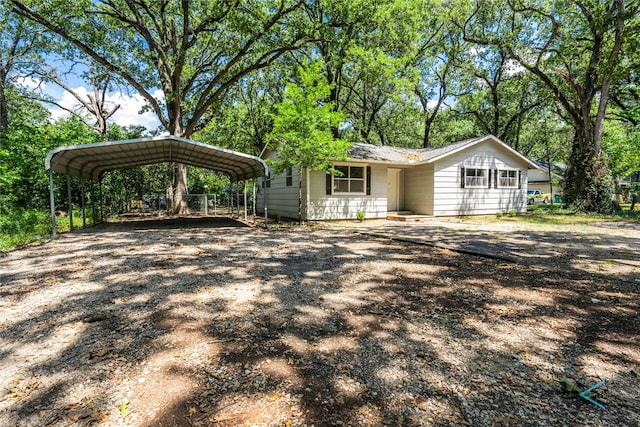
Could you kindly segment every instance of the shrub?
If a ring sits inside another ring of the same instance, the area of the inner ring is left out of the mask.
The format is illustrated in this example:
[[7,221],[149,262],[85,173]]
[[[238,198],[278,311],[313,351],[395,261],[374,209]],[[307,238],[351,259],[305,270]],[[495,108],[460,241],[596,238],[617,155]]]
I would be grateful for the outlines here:
[[516,210],[514,209],[510,209],[508,212],[509,217],[515,217],[517,214]]
[[50,232],[51,228],[50,216],[45,212],[34,210],[15,209],[6,213],[0,215],[0,250],[8,250],[14,247],[36,241]]
[[359,210],[356,213],[356,217],[358,221],[363,222],[366,217],[365,213],[363,211]]
[[496,215],[496,218],[501,218],[503,216],[503,212],[501,211],[497,211],[495,215]]

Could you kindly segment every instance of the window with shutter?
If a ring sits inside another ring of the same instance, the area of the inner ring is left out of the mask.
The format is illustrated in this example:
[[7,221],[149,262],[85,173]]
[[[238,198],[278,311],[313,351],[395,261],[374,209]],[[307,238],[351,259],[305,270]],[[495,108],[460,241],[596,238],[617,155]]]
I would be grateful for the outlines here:
[[464,177],[463,182],[463,188],[488,188],[488,169],[472,168],[462,168],[462,173]]

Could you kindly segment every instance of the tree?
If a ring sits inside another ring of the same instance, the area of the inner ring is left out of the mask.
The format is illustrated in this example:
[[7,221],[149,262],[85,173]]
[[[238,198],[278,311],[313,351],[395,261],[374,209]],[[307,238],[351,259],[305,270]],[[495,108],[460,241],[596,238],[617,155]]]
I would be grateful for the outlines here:
[[[375,17],[377,10],[387,5],[389,1],[355,0],[312,0],[305,2],[305,11],[313,28],[313,41],[307,53],[310,60],[321,60],[323,64],[322,70],[328,83],[331,88],[326,101],[334,104],[335,111],[343,111],[345,104],[345,97],[342,92],[345,88],[343,83],[345,67],[349,61],[349,50],[355,46],[362,45],[365,35],[374,32],[376,27]],[[335,137],[339,137],[339,132],[336,127],[333,131]]]
[[272,130],[275,107],[282,99],[285,85],[283,74],[287,71],[282,68],[282,64],[277,64],[267,70],[262,70],[242,80],[227,93],[223,102],[218,105],[214,119],[202,130],[195,135],[198,140],[217,146],[233,149],[255,155],[259,155],[267,143],[267,136]]
[[[607,156],[609,167],[616,182],[628,177],[632,177],[630,184],[629,192],[632,199],[632,211],[635,206],[635,202],[638,191],[638,183],[640,175],[640,125],[634,125],[628,122],[611,120],[607,122],[605,133],[603,140],[603,149]],[[621,189],[617,189],[619,193]]]
[[637,33],[631,26],[637,25],[639,3],[622,0],[601,1],[597,0],[578,1],[524,2],[514,0],[508,2],[508,8],[501,2],[486,2],[476,6],[466,21],[461,24],[467,40],[482,45],[496,46],[505,51],[522,66],[541,80],[551,91],[575,130],[573,145],[565,189],[566,201],[582,211],[609,212],[612,208],[612,190],[602,152],[602,136],[611,87],[615,82],[618,61],[626,39]]
[[455,7],[432,4],[430,10],[421,20],[427,23],[421,26],[418,32],[414,66],[419,76],[414,88],[414,92],[418,99],[422,112],[422,119],[424,127],[422,139],[422,147],[426,148],[432,145],[431,137],[434,124],[438,115],[445,104],[446,99],[454,94],[454,88],[460,80],[461,61],[465,45],[461,32],[456,26],[451,23],[451,15],[457,13]]
[[[18,13],[36,22],[69,42],[104,68],[120,78],[141,94],[169,134],[189,138],[195,132],[203,128],[212,118],[212,107],[223,99],[226,93],[243,78],[256,71],[268,67],[285,53],[299,48],[303,43],[305,29],[300,16],[301,0],[269,0],[255,4],[246,0],[224,1],[169,1],[124,0],[78,1],[71,5],[66,1],[26,1],[12,0]],[[175,173],[173,210],[177,213],[187,212],[187,167],[178,163]],[[163,95],[160,99],[153,94],[159,88]]]
[[299,175],[299,192],[298,219],[302,220],[302,174],[305,169],[322,170],[331,173],[336,173],[333,167],[333,162],[347,160],[348,142],[334,137],[332,129],[337,128],[344,119],[344,115],[336,111],[333,103],[327,101],[331,88],[324,75],[319,61],[298,69],[299,83],[287,85],[284,99],[277,107],[277,113],[274,117],[274,126],[269,138],[269,147],[275,151],[275,157],[269,161],[275,173],[279,173],[288,168],[297,168]]
[[[85,69],[82,73],[83,78],[90,84],[91,92],[85,93],[69,86],[59,74],[56,68],[49,66],[42,66],[35,70],[35,74],[40,76],[46,81],[51,81],[73,96],[79,104],[79,108],[69,108],[61,105],[55,100],[47,96],[35,97],[40,101],[54,105],[61,109],[70,113],[79,119],[89,128],[97,132],[104,138],[107,133],[107,122],[120,107],[120,105],[107,101],[107,91],[112,89],[112,75],[106,71],[98,64],[89,57],[87,61],[81,62]],[[74,65],[78,65],[78,62],[74,61]]]
[[[9,106],[6,92],[14,82],[18,72],[34,62],[37,55],[38,48],[41,41],[39,32],[27,20],[13,12],[10,5],[4,0],[0,0],[0,140],[6,135],[9,125]],[[2,141],[0,141],[0,150],[2,147]]]
[[519,151],[520,133],[522,124],[527,115],[536,109],[540,108],[548,95],[546,91],[541,90],[539,81],[510,58],[509,54],[504,49],[497,49],[492,46],[469,46],[461,67],[465,69],[461,73],[467,77],[462,85],[466,90],[458,96],[456,108],[460,113],[473,117],[482,133],[494,135],[514,148]]

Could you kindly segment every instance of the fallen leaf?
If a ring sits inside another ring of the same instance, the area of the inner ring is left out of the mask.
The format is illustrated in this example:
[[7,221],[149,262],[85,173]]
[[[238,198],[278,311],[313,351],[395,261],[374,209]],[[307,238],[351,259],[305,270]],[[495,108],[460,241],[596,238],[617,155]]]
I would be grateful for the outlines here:
[[119,406],[118,409],[121,417],[125,417],[127,415],[128,407],[129,403],[124,403]]

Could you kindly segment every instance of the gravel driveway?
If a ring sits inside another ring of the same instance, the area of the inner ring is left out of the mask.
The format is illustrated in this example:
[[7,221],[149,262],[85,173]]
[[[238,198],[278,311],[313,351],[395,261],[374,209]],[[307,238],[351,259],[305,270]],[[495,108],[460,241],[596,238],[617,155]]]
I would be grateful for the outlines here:
[[[0,425],[35,426],[348,426],[640,426],[640,358],[638,312],[640,301],[634,258],[623,245],[633,243],[636,235],[622,236],[611,259],[629,260],[628,264],[605,260],[586,263],[570,259],[577,247],[556,248],[564,262],[549,267],[463,253],[434,245],[449,239],[470,247],[441,225],[417,225],[413,232],[389,238],[397,225],[373,222],[355,226],[341,224],[264,230],[221,218],[183,219],[107,225],[61,235],[57,240],[3,254],[0,258]],[[590,394],[605,410],[576,395],[603,379],[606,383]],[[420,245],[407,240],[423,239]]]

